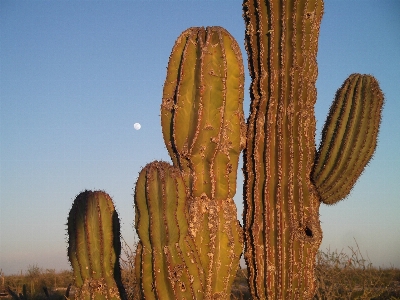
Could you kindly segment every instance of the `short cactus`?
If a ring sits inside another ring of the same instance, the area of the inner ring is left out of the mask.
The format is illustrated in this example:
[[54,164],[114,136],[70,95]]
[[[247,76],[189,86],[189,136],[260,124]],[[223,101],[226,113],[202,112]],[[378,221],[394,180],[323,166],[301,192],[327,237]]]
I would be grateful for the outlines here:
[[204,282],[204,275],[199,262],[196,248],[188,233],[186,198],[186,189],[179,170],[165,162],[156,161],[149,164],[141,171],[135,187],[135,208],[136,212],[135,225],[140,241],[137,252],[135,269],[143,297],[147,299],[202,299],[202,293]]
[[121,252],[120,235],[120,226],[118,216],[113,203],[109,195],[102,191],[84,191],[77,196],[70,211],[68,219],[68,231],[69,239],[68,256],[73,269],[75,284],[78,289],[75,299],[124,299],[125,294],[122,283],[120,271],[119,258]]
[[248,266],[250,290],[254,299],[311,299],[316,291],[314,275],[315,257],[322,239],[322,233],[319,220],[319,202],[335,203],[347,195],[374,151],[383,101],[383,96],[375,79],[371,76],[351,75],[338,92],[325,126],[322,142],[315,162],[315,127],[314,106],[316,99],[317,59],[318,36],[323,10],[323,0],[284,0],[278,1],[244,0],[244,17],[246,25],[246,47],[249,58],[249,68],[252,79],[251,88],[251,109],[248,121],[247,141],[244,157],[245,184],[244,193],[245,258]]

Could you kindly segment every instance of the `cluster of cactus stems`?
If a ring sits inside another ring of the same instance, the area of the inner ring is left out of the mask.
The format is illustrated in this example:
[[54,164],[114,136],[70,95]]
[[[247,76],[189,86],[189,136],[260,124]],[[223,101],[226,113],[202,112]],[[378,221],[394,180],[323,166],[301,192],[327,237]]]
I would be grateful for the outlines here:
[[[347,196],[375,151],[383,103],[383,95],[375,78],[369,75],[352,74],[337,92],[324,127],[319,150],[315,146],[315,115],[318,37],[323,11],[323,0],[244,0],[245,42],[251,79],[250,95],[251,99],[250,113],[246,125],[243,111],[244,73],[240,49],[233,37],[222,27],[195,27],[185,30],[176,41],[169,59],[161,107],[162,134],[173,165],[158,160],[148,164],[140,172],[135,189],[135,226],[139,239],[135,261],[135,274],[140,287],[140,299],[228,299],[243,248],[249,275],[248,280],[253,299],[311,299],[315,292],[315,258],[322,239],[319,212],[320,203],[334,204]],[[68,253],[74,273],[79,299],[125,299],[125,294],[121,282],[118,259],[120,254],[119,223],[111,198],[105,193],[86,191],[77,196],[68,219],[69,248]],[[236,218],[237,213],[234,201],[239,155],[244,148],[244,205],[243,230]]]
[[[227,299],[238,267],[243,245],[242,231],[237,218],[237,213],[233,198],[236,191],[236,180],[239,156],[244,146],[245,129],[243,107],[244,71],[239,47],[231,35],[222,27],[209,27],[205,28],[189,28],[179,36],[174,46],[169,60],[161,108],[161,121],[164,140],[174,166],[158,162],[151,163],[142,171],[136,184],[135,197],[136,216],[139,221],[136,226],[140,241],[138,252],[138,264],[143,272],[138,274],[138,278],[145,298],[158,299],[167,294],[166,299],[176,299],[184,292],[192,299]],[[164,287],[152,289],[152,281],[145,277],[143,271],[148,273],[156,282],[158,277],[166,280]],[[160,244],[151,241],[154,234],[164,237]],[[175,240],[171,241],[168,237],[172,226],[176,232]],[[181,210],[175,210],[173,204],[176,200]],[[154,252],[150,259],[150,248]],[[159,254],[158,260],[154,250]],[[167,182],[171,182],[169,188]]]

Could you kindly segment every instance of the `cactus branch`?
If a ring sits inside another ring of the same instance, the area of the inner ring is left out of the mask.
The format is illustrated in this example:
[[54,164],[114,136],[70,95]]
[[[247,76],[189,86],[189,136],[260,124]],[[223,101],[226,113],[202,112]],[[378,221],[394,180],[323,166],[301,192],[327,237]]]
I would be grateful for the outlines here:
[[326,204],[333,204],[347,196],[367,164],[370,160],[376,148],[378,131],[381,119],[381,112],[384,101],[383,94],[376,79],[371,75],[352,74],[343,84],[336,94],[335,100],[332,105],[326,122],[324,126],[322,138],[317,155],[312,177],[322,201]]

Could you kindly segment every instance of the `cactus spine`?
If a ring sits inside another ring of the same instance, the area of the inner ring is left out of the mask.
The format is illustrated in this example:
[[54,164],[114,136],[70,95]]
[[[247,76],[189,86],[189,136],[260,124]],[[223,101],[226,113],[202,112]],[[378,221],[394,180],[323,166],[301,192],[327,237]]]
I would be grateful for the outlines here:
[[378,129],[383,98],[376,81],[372,77],[355,75],[350,77],[339,92],[325,126],[323,138],[315,166],[315,127],[314,106],[316,99],[317,64],[316,59],[320,24],[323,12],[323,0],[276,1],[244,0],[244,17],[246,25],[246,49],[248,53],[251,79],[251,107],[248,121],[247,142],[244,154],[244,167],[245,175],[244,196],[245,256],[249,271],[249,282],[252,295],[254,299],[311,299],[315,291],[314,266],[316,253],[323,238],[319,220],[319,202],[334,203],[347,195],[374,151]]
[[120,226],[118,216],[113,204],[112,200],[109,195],[101,191],[84,191],[77,196],[70,211],[68,219],[68,230],[69,240],[68,255],[73,269],[76,287],[78,288],[77,299],[124,299],[124,292],[121,279],[119,260],[121,250],[120,237]]

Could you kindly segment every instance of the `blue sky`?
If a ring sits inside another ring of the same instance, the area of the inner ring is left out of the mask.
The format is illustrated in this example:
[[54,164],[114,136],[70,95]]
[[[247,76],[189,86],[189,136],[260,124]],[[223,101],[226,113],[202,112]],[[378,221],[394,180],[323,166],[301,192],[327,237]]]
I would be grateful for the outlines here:
[[[175,40],[182,31],[191,26],[223,26],[236,38],[241,47],[246,69],[247,65],[244,47],[244,24],[239,0],[207,1],[203,0],[91,1],[4,1],[0,3],[0,268],[7,274],[24,271],[31,265],[59,270],[69,268],[66,252],[66,219],[74,197],[84,189],[104,189],[113,197],[122,222],[122,234],[127,242],[134,243],[133,187],[141,167],[154,160],[170,160],[162,138],[159,114],[162,92],[168,58]],[[320,213],[324,236],[321,249],[342,250],[354,245],[356,239],[364,256],[369,257],[374,265],[400,267],[400,142],[399,99],[400,77],[400,3],[396,0],[326,0],[320,35],[319,54],[318,100],[315,108],[317,121],[316,143],[335,92],[347,76],[355,72],[372,74],[378,79],[386,98],[377,152],[348,198],[334,206],[322,205]],[[243,207],[241,193],[243,177],[239,172],[236,200],[239,218]],[[249,110],[249,94],[246,88],[244,104],[246,118]],[[138,132],[133,126],[137,121],[143,126]],[[251,80],[246,72],[247,89]]]

